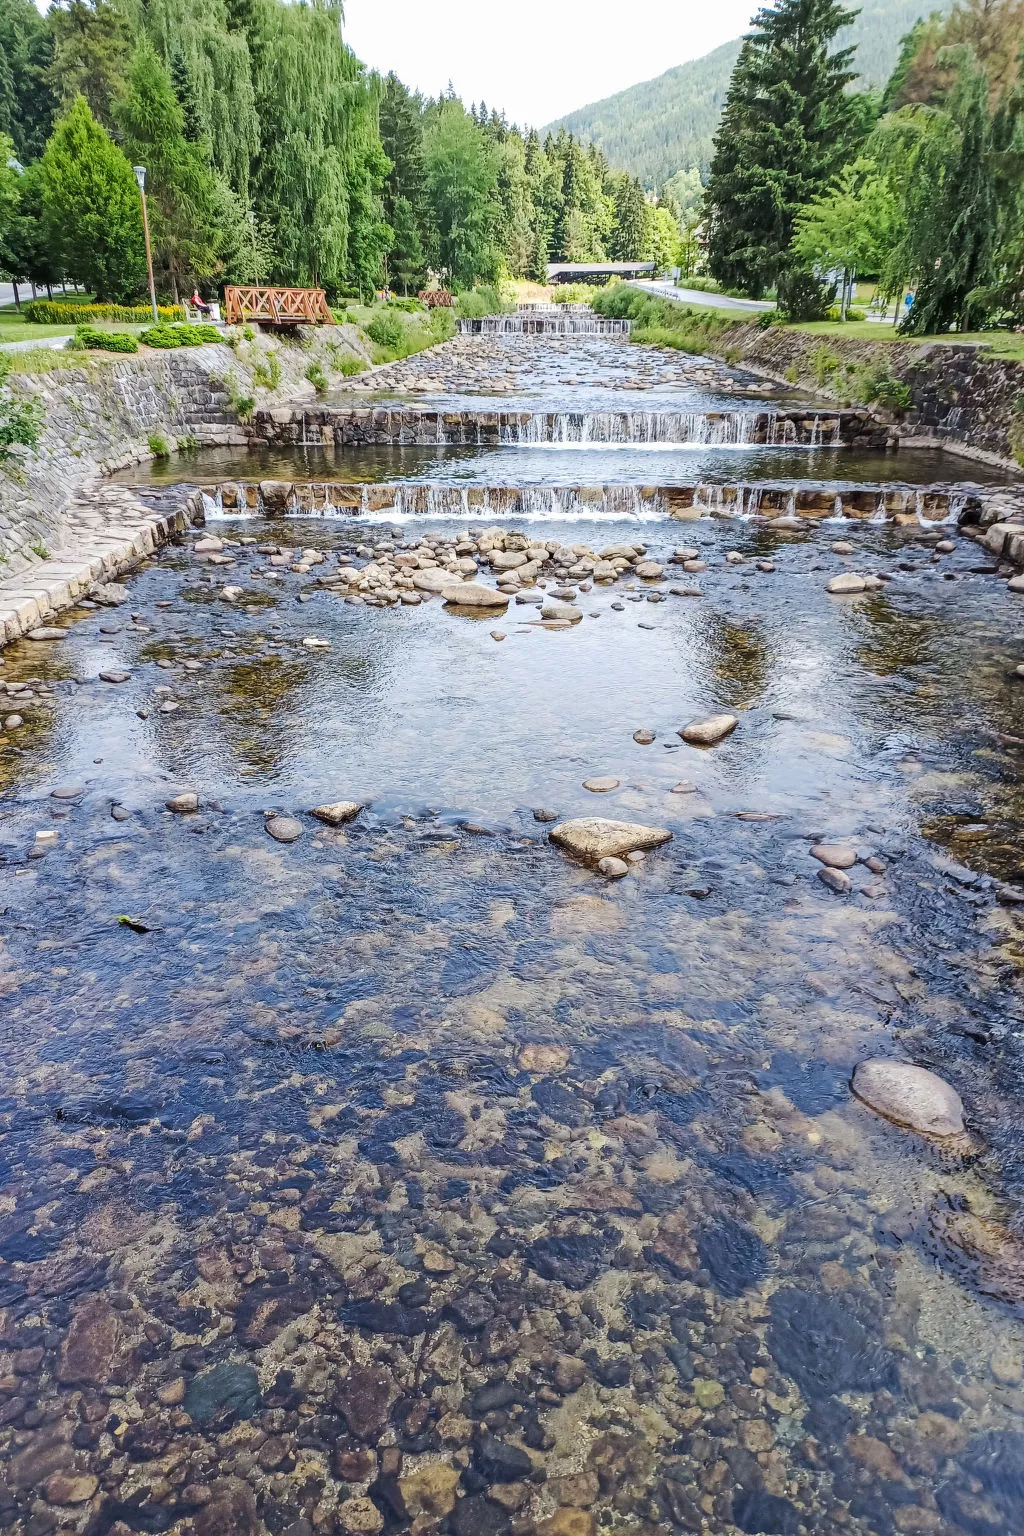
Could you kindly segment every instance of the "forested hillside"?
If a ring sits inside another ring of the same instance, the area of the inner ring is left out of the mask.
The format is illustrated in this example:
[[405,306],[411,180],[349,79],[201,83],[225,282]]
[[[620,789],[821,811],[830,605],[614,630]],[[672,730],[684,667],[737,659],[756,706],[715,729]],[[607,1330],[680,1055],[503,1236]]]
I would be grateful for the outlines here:
[[[561,126],[582,139],[599,145],[612,165],[640,177],[646,186],[658,187],[677,171],[696,164],[704,173],[710,160],[712,140],[741,43],[738,38],[701,57],[599,102],[583,107],[550,126],[555,132]],[[848,34],[857,46],[857,66],[865,85],[883,86],[895,63],[901,38],[919,17],[948,9],[947,0],[879,0],[864,5]]]

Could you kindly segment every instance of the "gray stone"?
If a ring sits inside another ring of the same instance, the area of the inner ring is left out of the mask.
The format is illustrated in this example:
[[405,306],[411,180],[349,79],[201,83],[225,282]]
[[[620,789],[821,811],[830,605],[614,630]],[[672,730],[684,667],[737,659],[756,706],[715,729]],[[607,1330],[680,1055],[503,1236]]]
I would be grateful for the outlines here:
[[859,1098],[878,1113],[898,1124],[925,1134],[941,1137],[957,1135],[964,1130],[963,1104],[955,1090],[941,1078],[927,1069],[908,1063],[882,1059],[875,1059],[857,1064],[852,1081],[853,1091]]
[[629,874],[629,864],[621,859],[613,856],[604,856],[598,862],[598,869],[601,874],[610,879],[619,879]]
[[810,850],[812,856],[825,866],[841,870],[850,869],[857,861],[857,854],[854,849],[844,845],[816,844]]
[[583,781],[583,788],[593,793],[603,793],[613,791],[619,788],[622,780],[613,776],[597,776]]
[[507,608],[510,594],[486,586],[480,583],[468,582],[461,584],[454,584],[450,576],[448,586],[442,591],[446,606],[453,606],[483,608]]
[[198,795],[194,792],[183,792],[164,801],[166,808],[170,811],[181,814],[191,813],[198,810]]
[[69,632],[61,628],[49,626],[42,626],[28,633],[26,638],[31,641],[43,642],[64,640],[68,638]]
[[289,844],[295,842],[302,836],[303,830],[302,824],[295,818],[284,816],[269,816],[265,822],[265,831],[278,842]]
[[831,889],[838,894],[848,894],[851,889],[851,881],[849,876],[839,868],[826,867],[818,870],[818,878]]
[[847,595],[861,593],[866,589],[866,583],[864,578],[854,573],[843,573],[832,578],[827,582],[826,587],[827,592],[834,595]]
[[99,677],[100,680],[108,683],[117,684],[124,683],[130,679],[130,672],[123,670],[108,669],[100,672]]

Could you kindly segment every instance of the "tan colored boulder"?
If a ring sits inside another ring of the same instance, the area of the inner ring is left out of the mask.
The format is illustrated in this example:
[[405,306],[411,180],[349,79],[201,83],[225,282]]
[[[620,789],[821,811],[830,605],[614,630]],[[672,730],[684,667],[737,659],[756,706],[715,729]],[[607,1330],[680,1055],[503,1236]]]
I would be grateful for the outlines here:
[[830,579],[826,586],[827,592],[834,595],[847,595],[861,593],[866,589],[866,583],[864,578],[854,573],[843,573]]
[[440,593],[460,583],[461,577],[438,567],[434,567],[426,569],[414,571],[411,578],[414,586],[417,590],[433,593]]
[[681,738],[689,744],[707,746],[716,744],[731,734],[738,724],[738,717],[727,712],[693,720],[677,732]]
[[672,833],[667,829],[597,817],[583,817],[564,822],[553,828],[550,835],[552,841],[576,856],[597,861],[606,857],[621,857],[635,850],[650,850],[672,839]]
[[336,827],[355,818],[362,808],[359,803],[350,801],[340,801],[326,804],[313,808],[310,814],[327,824]]
[[812,856],[825,866],[842,870],[852,867],[857,861],[857,855],[855,850],[845,845],[818,844],[812,847],[810,851]]
[[486,586],[481,583],[469,582],[453,585],[450,577],[449,584],[443,591],[444,600],[447,605],[452,606],[483,608],[506,608],[509,600],[508,594]]

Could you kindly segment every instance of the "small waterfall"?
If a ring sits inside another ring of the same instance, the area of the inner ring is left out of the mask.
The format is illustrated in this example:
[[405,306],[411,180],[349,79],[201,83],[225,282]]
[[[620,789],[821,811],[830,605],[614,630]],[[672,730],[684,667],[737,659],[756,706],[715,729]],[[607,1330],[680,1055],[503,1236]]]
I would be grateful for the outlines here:
[[501,444],[508,446],[605,446],[625,445],[722,446],[745,447],[782,438],[795,441],[795,425],[788,420],[781,429],[774,413],[747,411],[699,412],[636,412],[540,413],[521,421],[508,423],[501,428]]
[[206,520],[222,518],[223,514],[223,505],[221,491],[218,486],[215,496],[211,497],[205,490],[200,492],[203,506],[204,516]]
[[[605,319],[584,313],[527,314],[497,315],[466,319],[457,321],[459,335],[530,335],[563,336],[587,335],[598,336],[629,336],[631,323],[628,319]],[[569,306],[556,306],[560,312]]]

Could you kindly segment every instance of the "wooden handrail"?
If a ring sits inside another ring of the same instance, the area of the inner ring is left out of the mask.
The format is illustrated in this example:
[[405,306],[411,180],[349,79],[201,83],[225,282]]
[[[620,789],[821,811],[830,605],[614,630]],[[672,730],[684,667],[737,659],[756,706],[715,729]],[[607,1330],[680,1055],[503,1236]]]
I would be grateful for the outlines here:
[[268,325],[323,324],[337,324],[328,303],[323,289],[245,286],[226,286],[224,291],[225,319],[228,324],[252,322]]

